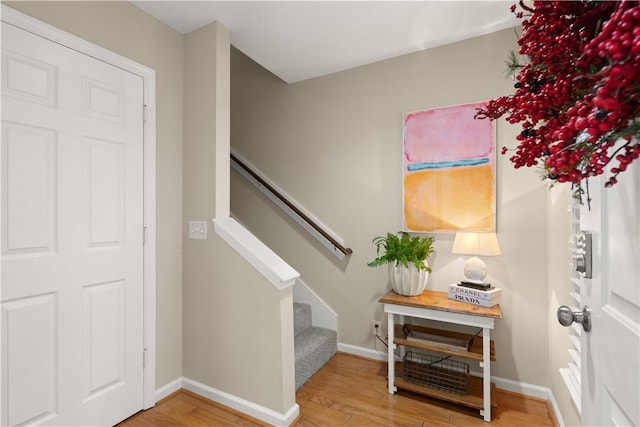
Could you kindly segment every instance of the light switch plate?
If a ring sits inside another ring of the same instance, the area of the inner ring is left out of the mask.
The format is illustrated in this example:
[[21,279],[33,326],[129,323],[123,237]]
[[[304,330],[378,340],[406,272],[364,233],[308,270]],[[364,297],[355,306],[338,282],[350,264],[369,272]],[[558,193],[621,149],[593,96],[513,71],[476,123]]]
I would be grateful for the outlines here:
[[189,239],[198,239],[202,240],[207,239],[207,221],[189,221]]

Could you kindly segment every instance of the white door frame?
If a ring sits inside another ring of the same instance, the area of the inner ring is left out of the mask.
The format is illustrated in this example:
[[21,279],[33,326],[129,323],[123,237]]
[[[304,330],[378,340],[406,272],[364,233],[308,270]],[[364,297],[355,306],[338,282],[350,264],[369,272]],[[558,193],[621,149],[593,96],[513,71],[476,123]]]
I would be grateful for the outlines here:
[[129,59],[28,16],[4,5],[0,5],[2,21],[107,63],[143,78],[144,102],[146,106],[146,119],[144,125],[143,157],[144,161],[144,225],[146,232],[143,253],[144,258],[143,273],[143,330],[145,355],[144,374],[143,408],[146,409],[155,405],[156,399],[156,336],[156,226],[155,222],[156,206],[156,185],[155,176],[156,158],[155,154],[156,140],[155,96],[155,71]]

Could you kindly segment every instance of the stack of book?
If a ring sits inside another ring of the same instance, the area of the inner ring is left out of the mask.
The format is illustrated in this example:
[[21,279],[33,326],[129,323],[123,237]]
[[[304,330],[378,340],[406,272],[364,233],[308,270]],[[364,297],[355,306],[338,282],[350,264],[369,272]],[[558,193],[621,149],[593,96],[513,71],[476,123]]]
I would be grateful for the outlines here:
[[462,283],[463,284],[450,284],[448,290],[448,298],[451,299],[485,307],[492,307],[500,303],[501,289],[491,286],[474,286]]

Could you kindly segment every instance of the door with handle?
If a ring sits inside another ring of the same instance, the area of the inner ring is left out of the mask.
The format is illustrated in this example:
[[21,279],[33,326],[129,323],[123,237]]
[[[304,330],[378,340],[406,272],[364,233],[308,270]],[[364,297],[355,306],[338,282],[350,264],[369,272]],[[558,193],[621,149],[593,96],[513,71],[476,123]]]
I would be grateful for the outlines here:
[[582,306],[575,309],[563,306],[558,309],[557,316],[561,325],[568,326],[575,322],[582,325],[581,343],[581,424],[585,426],[620,425],[640,425],[640,319],[640,165],[633,163],[614,187],[603,189],[604,178],[592,178],[589,183],[591,198],[590,207],[586,204],[580,207],[580,228],[586,232],[576,236],[577,253],[574,259],[574,268],[583,275],[580,296]]

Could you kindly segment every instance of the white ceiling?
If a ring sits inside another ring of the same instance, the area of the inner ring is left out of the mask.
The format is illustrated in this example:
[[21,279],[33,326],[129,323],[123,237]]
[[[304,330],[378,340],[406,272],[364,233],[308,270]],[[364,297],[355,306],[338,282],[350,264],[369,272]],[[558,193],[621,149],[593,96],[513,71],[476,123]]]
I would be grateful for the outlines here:
[[131,1],[138,7],[181,33],[187,33],[217,20],[231,31],[231,44],[286,82],[291,83],[348,69],[386,59],[516,26],[520,24],[509,9],[514,0],[436,1],[177,1]]

